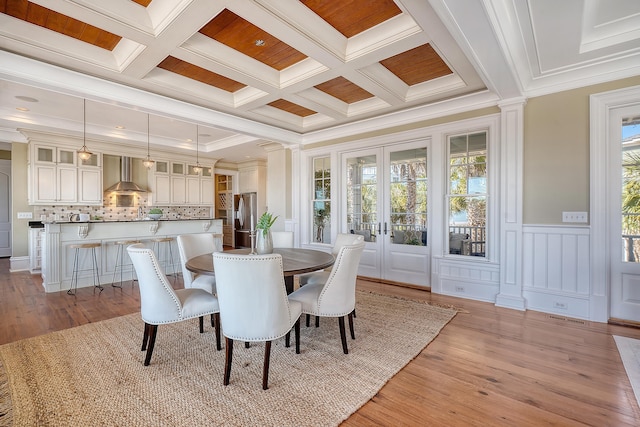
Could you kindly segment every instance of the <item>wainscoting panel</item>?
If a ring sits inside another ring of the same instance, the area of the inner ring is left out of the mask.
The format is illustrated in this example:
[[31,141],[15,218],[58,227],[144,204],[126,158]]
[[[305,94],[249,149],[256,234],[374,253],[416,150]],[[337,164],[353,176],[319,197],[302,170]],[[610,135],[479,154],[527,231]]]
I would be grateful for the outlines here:
[[539,226],[532,225],[523,227],[523,294],[527,301],[527,308],[550,313],[557,313],[573,317],[589,318],[590,276],[590,257],[589,253],[590,241],[590,227],[571,227]]
[[432,292],[472,299],[484,301],[495,302],[495,298],[499,291],[500,271],[497,264],[474,260],[464,260],[465,257],[439,258],[433,258],[434,264],[434,273],[432,276],[435,286],[432,283]]

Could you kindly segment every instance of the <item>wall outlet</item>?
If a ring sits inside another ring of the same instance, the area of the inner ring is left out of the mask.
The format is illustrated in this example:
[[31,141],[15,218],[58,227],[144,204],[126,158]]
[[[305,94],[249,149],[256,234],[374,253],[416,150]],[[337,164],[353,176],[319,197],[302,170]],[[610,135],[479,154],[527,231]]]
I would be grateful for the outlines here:
[[558,309],[562,309],[565,310],[568,308],[567,303],[561,302],[556,301],[555,303],[554,301],[554,308]]
[[462,286],[456,286],[455,289],[456,292],[463,293],[465,292],[465,288]]
[[33,217],[33,213],[31,212],[18,212],[17,214],[17,218],[20,219],[32,219]]
[[563,212],[562,222],[573,223],[587,223],[587,212]]

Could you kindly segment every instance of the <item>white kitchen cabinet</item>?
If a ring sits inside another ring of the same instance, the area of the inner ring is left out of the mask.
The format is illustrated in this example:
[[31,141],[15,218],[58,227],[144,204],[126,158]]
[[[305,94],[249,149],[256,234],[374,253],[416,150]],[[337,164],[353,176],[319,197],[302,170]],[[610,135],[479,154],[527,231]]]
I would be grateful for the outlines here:
[[102,184],[101,153],[94,153],[89,159],[78,164],[76,150],[39,144],[33,144],[30,156],[30,173],[29,184],[30,204],[35,205],[43,204],[88,205],[102,205]]
[[189,164],[181,162],[172,162],[163,160],[159,160],[150,174],[149,179],[152,194],[150,198],[151,204],[156,206],[213,205],[213,183],[211,175],[210,168],[206,167],[200,172],[194,170],[196,164]]
[[102,205],[103,201],[102,182],[102,171],[98,168],[80,168],[78,171],[78,181],[79,185],[78,198],[78,203],[86,205]]

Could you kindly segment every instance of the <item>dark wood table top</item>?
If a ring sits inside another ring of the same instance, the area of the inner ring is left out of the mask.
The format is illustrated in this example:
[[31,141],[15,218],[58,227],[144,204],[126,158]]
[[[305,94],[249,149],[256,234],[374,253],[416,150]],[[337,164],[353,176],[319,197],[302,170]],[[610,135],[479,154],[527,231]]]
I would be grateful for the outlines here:
[[[283,263],[283,272],[285,277],[290,277],[296,275],[319,270],[329,267],[333,264],[335,260],[332,254],[316,250],[296,248],[274,248],[273,252],[282,255]],[[197,274],[214,275],[213,264],[213,258],[211,254],[204,254],[188,260],[185,265],[188,270]],[[250,249],[236,249],[224,252],[229,253],[249,254]]]

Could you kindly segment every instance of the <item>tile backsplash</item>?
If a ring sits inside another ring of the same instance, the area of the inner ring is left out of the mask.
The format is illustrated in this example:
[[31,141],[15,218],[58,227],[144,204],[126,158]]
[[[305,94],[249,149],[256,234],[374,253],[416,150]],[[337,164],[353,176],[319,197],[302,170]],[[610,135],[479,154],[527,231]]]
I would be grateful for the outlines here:
[[[90,214],[92,220],[97,219],[101,219],[106,221],[131,220],[139,218],[139,207],[90,206],[38,206],[34,208],[34,219],[39,219],[44,222],[68,221],[71,214]],[[159,208],[163,210],[163,218],[168,219],[213,218],[213,208],[210,206],[190,206],[186,207],[164,206],[152,206],[154,207],[142,206],[142,217],[146,217],[148,211],[152,208]]]

